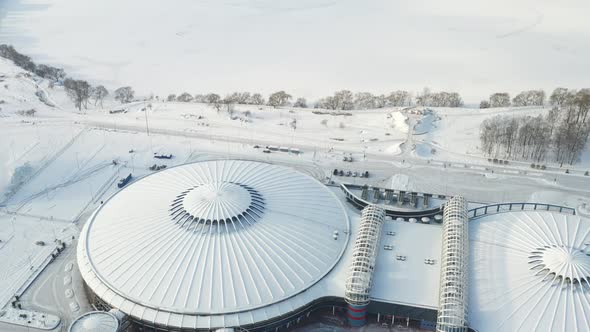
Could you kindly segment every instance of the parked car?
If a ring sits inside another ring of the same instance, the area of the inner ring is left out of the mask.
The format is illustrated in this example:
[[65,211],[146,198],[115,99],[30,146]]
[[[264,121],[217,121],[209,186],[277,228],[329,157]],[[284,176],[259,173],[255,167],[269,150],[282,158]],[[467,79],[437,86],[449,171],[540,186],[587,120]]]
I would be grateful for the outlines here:
[[131,173],[126,177],[121,179],[118,183],[118,187],[121,188],[123,187],[130,182],[132,178],[132,174]]
[[149,169],[153,171],[158,171],[162,169],[164,169],[168,166],[166,165],[159,165],[155,164],[149,167]]
[[155,153],[154,158],[159,159],[172,159],[173,157],[173,155],[171,154],[156,154]]

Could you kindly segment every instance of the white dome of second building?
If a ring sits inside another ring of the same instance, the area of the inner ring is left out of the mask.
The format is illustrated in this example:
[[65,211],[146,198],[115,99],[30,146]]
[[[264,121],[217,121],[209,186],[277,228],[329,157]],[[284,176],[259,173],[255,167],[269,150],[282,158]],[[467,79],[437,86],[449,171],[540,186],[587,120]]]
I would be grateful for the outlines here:
[[493,331],[590,331],[590,251],[590,220],[575,215],[562,214],[551,211],[515,211],[490,215],[470,221],[470,311],[470,327],[482,332]]

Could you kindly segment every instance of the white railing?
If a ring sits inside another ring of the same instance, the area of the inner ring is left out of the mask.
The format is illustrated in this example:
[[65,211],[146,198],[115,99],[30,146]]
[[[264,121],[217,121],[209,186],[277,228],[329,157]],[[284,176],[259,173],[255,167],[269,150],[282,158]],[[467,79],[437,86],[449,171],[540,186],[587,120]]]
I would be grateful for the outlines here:
[[385,212],[383,208],[375,205],[369,205],[362,210],[360,225],[357,236],[354,244],[352,260],[346,282],[345,299],[347,303],[359,306],[367,305],[369,303],[372,280],[382,227],[385,216]]
[[468,310],[468,276],[467,272],[468,266],[468,220],[467,203],[464,198],[460,196],[454,197],[445,204],[443,219],[443,231],[441,261],[441,269],[439,299],[439,307],[437,321],[437,331],[444,332],[466,332],[468,324],[467,316]]

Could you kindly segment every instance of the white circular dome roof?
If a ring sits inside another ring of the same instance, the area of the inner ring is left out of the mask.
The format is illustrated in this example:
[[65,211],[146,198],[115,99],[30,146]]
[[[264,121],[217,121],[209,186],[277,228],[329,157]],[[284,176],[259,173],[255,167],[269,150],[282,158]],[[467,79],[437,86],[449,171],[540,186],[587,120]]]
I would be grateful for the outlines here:
[[[164,312],[189,315],[210,315],[242,312],[277,303],[300,293],[314,284],[330,271],[340,258],[346,246],[348,235],[334,240],[332,235],[335,230],[348,234],[349,224],[343,205],[331,191],[315,179],[289,168],[256,162],[228,160],[196,163],[175,167],[148,176],[133,183],[113,196],[90,218],[81,234],[78,257],[84,279],[99,296],[107,290],[114,291],[122,300],[131,302],[134,308],[141,306]],[[122,311],[129,311],[120,303],[113,303]]]
[[573,331],[590,329],[590,226],[590,221],[578,216],[548,211],[524,211],[522,212],[509,212],[486,216],[470,221],[470,254],[469,315],[470,327],[482,332],[493,331]]
[[119,327],[119,323],[116,317],[110,313],[106,312],[98,311],[94,311],[86,313],[79,317],[70,325],[69,332],[116,332]]

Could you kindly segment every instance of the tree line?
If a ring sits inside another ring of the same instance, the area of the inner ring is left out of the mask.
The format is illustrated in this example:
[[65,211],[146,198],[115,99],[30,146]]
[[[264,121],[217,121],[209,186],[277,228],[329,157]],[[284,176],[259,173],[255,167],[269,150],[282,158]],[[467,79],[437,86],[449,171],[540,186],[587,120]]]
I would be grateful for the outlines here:
[[521,92],[511,99],[510,94],[505,92],[501,92],[495,93],[490,96],[488,100],[484,100],[480,102],[480,109],[488,108],[505,107],[513,106],[517,107],[532,106],[544,106],[546,102],[546,93],[542,90],[528,90]]
[[[187,92],[181,93],[180,95],[170,94],[165,100],[170,101],[207,103],[218,109],[236,104],[259,105],[266,105],[274,107],[290,106],[304,108],[310,107],[337,110],[370,109],[389,107],[401,107],[414,105],[436,107],[458,107],[463,106],[463,102],[459,94],[455,92],[433,92],[426,88],[414,98],[410,92],[402,90],[393,91],[387,94],[375,95],[369,92],[353,92],[349,90],[336,91],[333,95],[321,98],[316,102],[310,105],[305,98],[300,97],[291,102],[294,98],[285,91],[278,91],[270,94],[267,100],[261,93],[239,92],[228,94],[223,97],[215,93],[193,95]],[[94,101],[94,105],[102,105],[105,98],[110,95],[108,89],[101,85],[95,87],[86,81],[69,77],[63,69],[43,64],[37,65],[27,56],[16,51],[12,46],[2,44],[0,48],[0,56],[11,60],[18,66],[41,77],[49,80],[54,84],[62,84],[77,109],[87,108],[89,102]],[[131,87],[127,86],[114,90],[114,99],[124,103],[132,101],[135,93]]]
[[[278,91],[270,95],[267,100],[259,93],[240,92],[236,92],[229,94],[222,98],[219,94],[214,93],[190,95],[187,91],[179,95],[171,94],[165,99],[168,101],[208,103],[213,105],[228,104],[266,105],[275,107],[288,106],[299,107],[304,108],[309,107],[329,109],[333,110],[374,109],[389,107],[405,107],[414,105],[414,99],[410,92],[402,90],[393,91],[388,94],[375,95],[369,92],[360,92],[354,93],[349,90],[340,90],[329,96],[321,98],[315,103],[309,104],[305,98],[299,97],[291,104],[293,97],[284,91]],[[464,104],[458,93],[440,92],[432,93],[429,89],[425,89],[424,92],[416,97],[416,104],[420,106],[460,107]]]
[[[482,150],[485,155],[496,158],[520,159],[540,162],[550,158],[557,162],[572,164],[578,161],[580,156],[584,150],[590,136],[590,89],[575,90],[564,88],[556,88],[548,99],[553,108],[544,116],[513,116],[499,115],[483,121],[480,127],[480,139]],[[541,94],[536,92],[522,98],[531,98],[536,103],[540,103]]]

